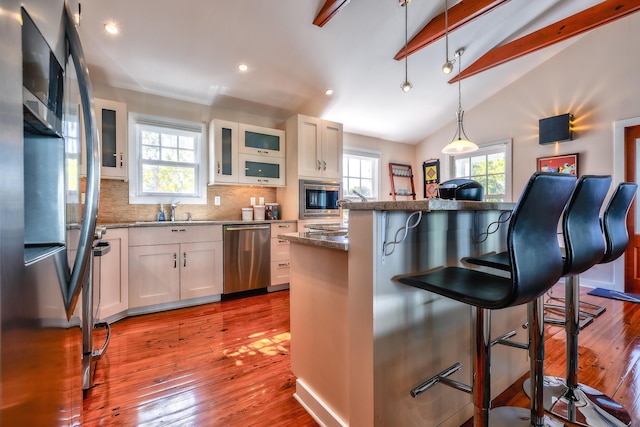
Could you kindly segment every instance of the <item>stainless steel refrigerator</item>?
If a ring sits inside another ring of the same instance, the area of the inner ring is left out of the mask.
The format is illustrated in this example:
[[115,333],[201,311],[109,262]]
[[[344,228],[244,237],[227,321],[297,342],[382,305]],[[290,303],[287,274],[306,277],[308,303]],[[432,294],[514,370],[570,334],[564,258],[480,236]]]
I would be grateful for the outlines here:
[[[77,0],[64,0],[1,0],[0,5],[0,335],[0,426],[56,426],[81,424],[82,408],[82,345],[80,311],[77,306],[81,289],[88,281],[99,195],[99,150],[89,78],[73,16],[78,7]],[[86,190],[79,185],[80,128],[85,132],[87,165]],[[83,191],[86,199],[81,204]]]

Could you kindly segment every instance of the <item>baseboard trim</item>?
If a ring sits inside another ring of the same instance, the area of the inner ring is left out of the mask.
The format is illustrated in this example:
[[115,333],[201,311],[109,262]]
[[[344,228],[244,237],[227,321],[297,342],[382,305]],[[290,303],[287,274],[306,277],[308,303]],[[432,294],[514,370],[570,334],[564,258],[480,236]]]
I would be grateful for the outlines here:
[[321,427],[348,427],[348,423],[341,418],[330,408],[301,380],[297,378],[296,383],[296,392],[294,393],[294,397],[314,419]]

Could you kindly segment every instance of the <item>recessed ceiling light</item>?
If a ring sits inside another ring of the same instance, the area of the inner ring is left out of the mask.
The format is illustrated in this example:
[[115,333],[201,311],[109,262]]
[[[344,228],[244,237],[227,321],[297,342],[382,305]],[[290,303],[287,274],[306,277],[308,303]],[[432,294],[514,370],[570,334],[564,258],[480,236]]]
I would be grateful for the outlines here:
[[326,96],[327,94],[328,96],[333,94],[333,89],[326,89],[325,92]]
[[111,21],[104,24],[105,31],[112,35],[115,35],[119,33],[119,28],[117,23],[113,21]]
[[238,67],[239,70],[243,72],[247,71],[248,70],[248,66],[245,64],[240,64]]

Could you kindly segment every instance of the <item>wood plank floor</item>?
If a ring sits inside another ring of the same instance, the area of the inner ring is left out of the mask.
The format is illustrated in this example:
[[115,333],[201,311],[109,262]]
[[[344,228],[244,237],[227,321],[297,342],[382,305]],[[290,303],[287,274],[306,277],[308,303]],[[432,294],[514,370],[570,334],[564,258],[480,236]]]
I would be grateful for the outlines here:
[[[108,350],[98,363],[95,386],[87,392],[84,402],[83,426],[315,426],[314,421],[292,396],[295,389],[295,378],[290,370],[289,291],[273,293],[126,319],[112,325],[112,338]],[[610,395],[627,409],[634,420],[632,427],[640,427],[640,388],[640,305],[583,295],[582,299],[606,306],[608,310],[580,333],[580,380]],[[547,326],[545,370],[547,374],[564,376],[564,330],[557,326]],[[528,407],[528,400],[521,390],[524,377],[494,400],[494,406],[510,405]],[[563,287],[555,286],[553,295],[563,296]]]

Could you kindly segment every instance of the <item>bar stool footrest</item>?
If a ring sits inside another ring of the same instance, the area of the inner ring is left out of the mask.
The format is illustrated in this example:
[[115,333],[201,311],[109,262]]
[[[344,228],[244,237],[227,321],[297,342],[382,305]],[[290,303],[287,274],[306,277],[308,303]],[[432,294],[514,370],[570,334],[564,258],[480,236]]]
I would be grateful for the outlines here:
[[458,362],[447,368],[430,378],[411,390],[410,393],[413,398],[418,396],[430,388],[439,383],[441,383],[467,393],[471,393],[472,389],[470,386],[448,378],[447,377],[461,369],[462,364]]

